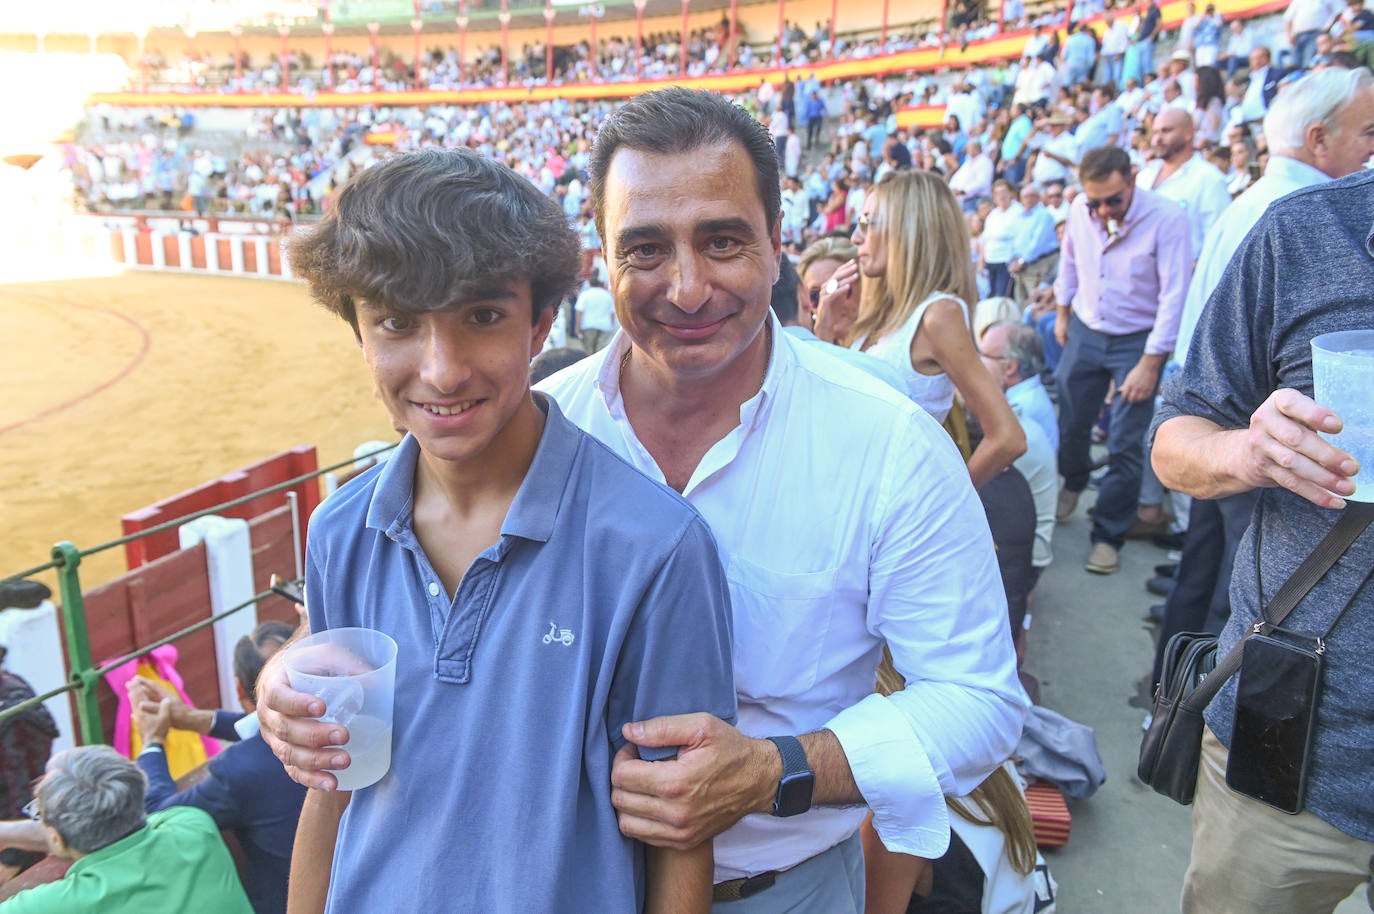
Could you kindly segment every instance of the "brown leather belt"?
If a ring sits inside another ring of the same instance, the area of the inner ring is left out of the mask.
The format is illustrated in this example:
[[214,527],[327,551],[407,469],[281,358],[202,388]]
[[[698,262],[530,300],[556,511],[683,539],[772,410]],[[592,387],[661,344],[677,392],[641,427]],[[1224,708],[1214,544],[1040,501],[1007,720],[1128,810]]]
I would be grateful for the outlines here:
[[724,902],[742,900],[758,894],[772,887],[779,876],[815,859],[834,848],[830,848],[785,869],[764,871],[749,877],[734,879],[715,884],[713,888],[713,902]]
[[736,901],[748,898],[772,887],[781,871],[770,870],[745,878],[734,879],[715,884],[713,888],[713,902],[719,902]]

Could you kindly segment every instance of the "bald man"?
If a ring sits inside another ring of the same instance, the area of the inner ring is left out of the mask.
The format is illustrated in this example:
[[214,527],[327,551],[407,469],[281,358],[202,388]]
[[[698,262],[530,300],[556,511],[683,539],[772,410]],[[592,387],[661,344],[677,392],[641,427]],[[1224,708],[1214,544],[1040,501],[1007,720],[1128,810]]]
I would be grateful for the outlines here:
[[1189,218],[1193,260],[1198,259],[1207,233],[1230,201],[1226,180],[1222,173],[1194,151],[1195,129],[1191,115],[1181,108],[1165,108],[1155,116],[1150,137],[1151,160],[1140,170],[1136,180],[1137,187],[1156,192],[1176,202],[1186,211]]

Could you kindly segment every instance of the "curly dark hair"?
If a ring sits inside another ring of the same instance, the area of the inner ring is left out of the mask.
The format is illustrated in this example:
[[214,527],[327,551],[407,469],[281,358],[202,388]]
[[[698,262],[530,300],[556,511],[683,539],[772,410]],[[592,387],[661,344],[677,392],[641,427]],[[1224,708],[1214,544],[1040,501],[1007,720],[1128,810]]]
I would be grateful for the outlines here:
[[338,192],[332,208],[317,226],[297,230],[285,247],[292,272],[306,280],[315,299],[357,329],[356,299],[379,302],[408,313],[427,313],[495,295],[510,280],[529,280],[535,322],[547,308],[556,307],[577,285],[580,275],[580,242],[559,205],[506,166],[464,150],[429,148],[393,157],[352,177]]

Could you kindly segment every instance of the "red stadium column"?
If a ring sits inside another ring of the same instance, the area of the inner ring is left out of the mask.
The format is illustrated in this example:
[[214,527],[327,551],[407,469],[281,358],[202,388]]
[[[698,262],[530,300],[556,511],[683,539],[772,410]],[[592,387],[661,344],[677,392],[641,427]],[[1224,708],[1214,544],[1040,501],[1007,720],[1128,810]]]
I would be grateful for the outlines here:
[[502,62],[501,85],[506,86],[509,82],[509,24],[511,20],[511,15],[508,9],[508,0],[501,0],[501,11],[498,16],[501,27],[501,48]]
[[546,23],[545,61],[546,67],[546,85],[553,85],[553,24],[557,14],[551,3],[547,2],[543,13]]
[[687,75],[687,62],[689,47],[688,17],[690,0],[682,0],[682,17],[680,43],[680,75],[684,77]]
[[193,60],[195,56],[194,40],[197,34],[196,28],[185,26],[183,32],[186,38],[187,44],[186,54],[188,61]]
[[635,74],[637,78],[641,75],[643,48],[643,18],[647,0],[633,0],[636,11],[636,41]]
[[941,39],[941,45],[942,51],[946,43],[946,31],[948,28],[948,22],[949,0],[942,0],[941,7],[941,15],[939,27],[939,32]]
[[1004,31],[1005,23],[1004,15],[1005,11],[1005,0],[1000,0],[998,7],[998,32],[999,34]]
[[418,91],[421,87],[421,34],[423,23],[420,13],[420,0],[414,0],[413,7],[413,16],[411,23],[413,34],[413,88]]
[[886,50],[886,45],[889,21],[889,12],[890,0],[883,0],[880,35],[880,47],[884,53]]
[[467,62],[467,0],[458,0],[458,85],[467,84],[462,75],[466,72]]
[[1064,21],[1065,25],[1069,24],[1072,20],[1072,15],[1075,5],[1074,0],[1068,0],[1065,10],[1065,17]]
[[323,0],[322,9],[325,21],[322,27],[325,40],[324,79],[324,85],[327,90],[332,90],[334,85],[333,66],[332,67],[334,25],[332,21],[332,15],[330,7],[330,0]]
[[290,76],[288,40],[290,33],[290,27],[283,22],[278,29],[281,40],[280,56],[281,78],[280,90],[289,91],[291,84]]

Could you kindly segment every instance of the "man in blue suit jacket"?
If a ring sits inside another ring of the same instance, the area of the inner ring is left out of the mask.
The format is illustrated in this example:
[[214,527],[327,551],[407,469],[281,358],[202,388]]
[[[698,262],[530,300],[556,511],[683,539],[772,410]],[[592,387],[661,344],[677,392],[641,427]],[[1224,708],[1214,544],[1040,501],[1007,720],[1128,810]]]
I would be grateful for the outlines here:
[[[137,678],[128,685],[136,722],[144,747],[136,762],[149,780],[144,806],[148,814],[174,806],[192,806],[208,812],[220,828],[233,831],[244,853],[243,885],[256,914],[285,914],[291,853],[297,822],[307,790],[294,782],[256,730],[256,714],[192,709],[149,680]],[[171,727],[203,733],[232,743],[207,763],[204,777],[179,793],[170,774],[162,744]],[[292,636],[292,627],[280,622],[265,622],[237,644],[234,655],[234,668],[240,702],[245,711],[252,711],[256,704],[255,684],[264,662]]]

